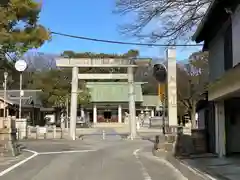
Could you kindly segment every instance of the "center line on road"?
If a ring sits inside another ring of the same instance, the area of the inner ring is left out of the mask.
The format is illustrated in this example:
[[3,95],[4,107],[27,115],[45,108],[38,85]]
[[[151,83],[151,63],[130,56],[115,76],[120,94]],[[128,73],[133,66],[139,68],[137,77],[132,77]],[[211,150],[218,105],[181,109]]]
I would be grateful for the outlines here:
[[152,179],[148,173],[142,162],[140,160],[138,153],[140,150],[141,149],[136,149],[133,153],[133,154],[137,160],[137,161],[141,168],[142,174],[144,178],[144,180],[152,180]]
[[60,154],[75,153],[89,152],[98,151],[96,150],[71,150],[69,151],[63,151],[49,152],[40,152],[37,154],[41,155],[45,155],[56,154]]

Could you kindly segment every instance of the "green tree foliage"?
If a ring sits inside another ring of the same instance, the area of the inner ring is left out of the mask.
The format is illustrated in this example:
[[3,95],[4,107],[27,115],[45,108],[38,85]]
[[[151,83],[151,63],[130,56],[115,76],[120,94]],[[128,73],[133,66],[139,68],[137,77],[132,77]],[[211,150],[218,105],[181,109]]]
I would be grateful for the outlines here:
[[[47,71],[39,72],[24,72],[24,88],[41,89],[43,92],[41,96],[44,106],[50,107],[53,106],[61,106],[65,104],[67,97],[70,101],[71,81],[71,69],[63,68],[64,69],[59,69]],[[76,53],[72,51],[64,51],[61,56],[72,58],[73,61],[75,57],[76,58],[87,58],[91,57],[98,58],[105,58],[103,57],[110,58],[135,58],[139,56],[139,52],[136,50],[130,50],[122,55],[95,54],[93,53]],[[80,68],[78,73],[122,73],[126,72],[126,68]],[[89,103],[91,97],[88,90],[85,85],[85,81],[79,81],[79,86],[80,88],[78,98],[78,102],[83,105]],[[151,94],[154,85],[155,91],[157,91],[156,83],[152,82],[150,84],[146,84],[149,86],[144,87],[144,93],[146,90],[146,94]],[[142,78],[138,81],[144,81],[143,76],[146,77],[140,72]],[[152,76],[149,73],[148,76]]]
[[39,15],[41,8],[41,4],[33,0],[11,0],[7,1],[5,0],[0,2],[0,34],[1,54],[10,53],[16,53],[21,55],[29,49],[33,48],[37,48],[41,46],[45,41],[50,39],[49,33],[42,25],[38,24]]
[[[36,48],[41,46],[45,41],[50,39],[49,33],[42,25],[38,24],[39,15],[41,8],[41,4],[33,0],[1,0],[0,3],[0,74],[3,74],[6,70],[8,73],[8,89],[19,89],[19,72],[16,71],[14,67],[14,63],[23,53],[32,48]],[[3,82],[3,75],[0,76],[0,81]],[[0,83],[0,88],[2,85]]]
[[[55,70],[54,70],[42,72],[38,72],[33,75],[31,84],[29,84],[29,88],[37,89],[41,89],[43,91],[41,94],[41,98],[45,106],[50,107],[54,106],[59,107],[64,106],[67,98],[70,100],[71,86],[71,70],[69,69],[65,69],[57,70],[59,69]],[[85,104],[89,102],[90,98],[89,91],[82,85],[80,92],[79,90],[78,99],[78,103],[81,104]]]
[[127,52],[122,54],[113,54],[99,53],[95,53],[89,52],[79,53],[68,50],[67,50],[62,53],[62,56],[72,58],[135,58],[139,56],[139,51],[137,50],[132,49]]
[[[207,90],[208,80],[209,71],[208,66],[208,53],[206,52],[196,52],[191,55],[189,59],[189,63],[184,66],[186,67],[178,67],[177,70],[177,88],[179,109],[179,113],[183,114],[185,112],[189,113],[191,120],[195,120],[196,107],[196,103],[200,100],[204,98],[203,94]],[[196,122],[192,121],[192,127],[196,127]]]
[[135,58],[137,58],[139,55],[139,51],[137,50],[132,49],[128,51],[128,52],[123,54],[124,57]]

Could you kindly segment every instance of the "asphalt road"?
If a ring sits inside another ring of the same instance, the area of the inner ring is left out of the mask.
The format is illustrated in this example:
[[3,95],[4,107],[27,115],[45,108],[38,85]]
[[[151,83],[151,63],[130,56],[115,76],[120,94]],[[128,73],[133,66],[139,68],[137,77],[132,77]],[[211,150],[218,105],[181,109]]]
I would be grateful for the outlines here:
[[104,141],[99,138],[89,137],[88,139],[75,141],[60,140],[52,141],[53,140],[32,141],[24,142],[24,144],[27,148],[37,152],[37,155],[25,163],[19,166],[11,171],[0,177],[1,180],[13,180],[17,179],[22,180],[44,180],[42,179],[51,180],[55,179],[62,180],[186,180],[183,176],[171,166],[153,156],[151,152],[152,143],[146,140],[137,140],[133,141],[127,140],[123,140],[117,136],[105,139]]

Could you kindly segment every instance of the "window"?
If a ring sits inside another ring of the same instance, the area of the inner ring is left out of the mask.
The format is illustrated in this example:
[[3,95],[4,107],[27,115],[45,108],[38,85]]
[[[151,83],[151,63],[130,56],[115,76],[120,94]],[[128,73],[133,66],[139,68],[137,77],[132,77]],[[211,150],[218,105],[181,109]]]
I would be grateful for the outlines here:
[[232,41],[232,24],[230,24],[226,30],[224,36],[224,70],[226,71],[231,68],[233,67],[233,58]]

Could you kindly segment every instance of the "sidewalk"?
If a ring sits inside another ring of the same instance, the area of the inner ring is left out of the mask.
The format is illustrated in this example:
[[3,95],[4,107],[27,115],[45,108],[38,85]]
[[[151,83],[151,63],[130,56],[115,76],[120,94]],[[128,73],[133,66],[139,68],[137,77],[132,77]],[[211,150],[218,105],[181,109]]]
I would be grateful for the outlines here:
[[206,174],[197,171],[191,168],[190,168],[186,165],[185,165],[180,161],[168,153],[163,151],[154,151],[153,154],[158,157],[166,160],[170,163],[178,170],[182,173],[183,176],[190,180],[213,180],[209,178],[205,175]]
[[187,159],[182,160],[183,163],[196,169],[209,174],[217,179],[230,180],[240,180],[240,157],[228,158],[224,158],[210,157],[208,158],[207,157],[203,158]]
[[161,151],[159,152],[155,152],[154,155],[160,158],[164,158],[168,161],[174,166],[181,172],[183,173],[183,175],[189,179],[194,180],[240,180],[240,157],[228,158],[221,158],[215,157],[212,155],[207,154],[200,156],[196,156],[189,158],[176,158],[168,153]]

